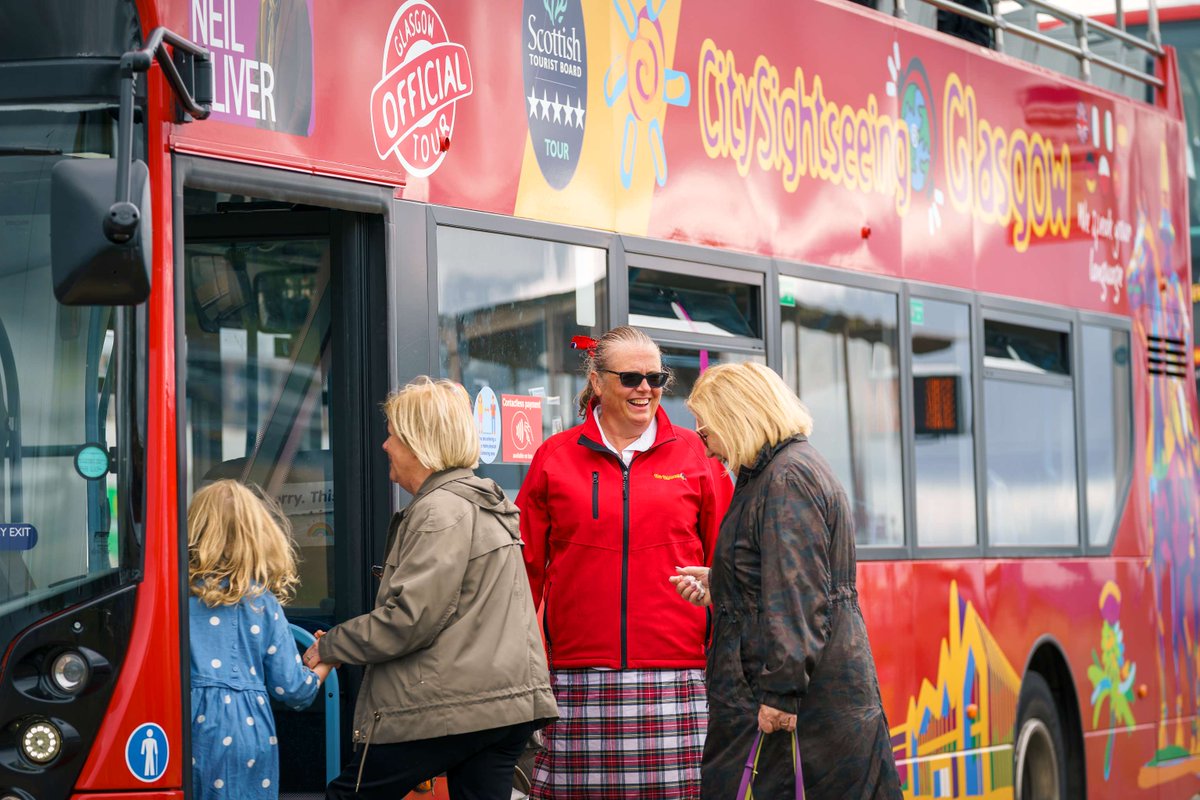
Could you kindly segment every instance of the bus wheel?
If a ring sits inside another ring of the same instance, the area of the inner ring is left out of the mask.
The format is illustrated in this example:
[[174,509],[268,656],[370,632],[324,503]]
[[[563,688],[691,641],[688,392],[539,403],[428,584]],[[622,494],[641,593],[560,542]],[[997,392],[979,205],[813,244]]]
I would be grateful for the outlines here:
[[1062,727],[1052,693],[1045,679],[1037,672],[1029,672],[1024,678],[1018,705],[1018,718],[1014,753],[1017,800],[1066,800],[1066,786],[1067,768]]

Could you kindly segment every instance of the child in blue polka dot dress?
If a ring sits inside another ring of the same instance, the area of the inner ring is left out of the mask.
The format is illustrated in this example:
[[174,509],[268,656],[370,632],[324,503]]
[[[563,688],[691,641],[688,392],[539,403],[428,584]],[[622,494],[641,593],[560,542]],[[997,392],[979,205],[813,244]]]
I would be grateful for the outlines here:
[[223,798],[275,800],[278,796],[278,751],[275,725],[268,698],[273,696],[297,710],[311,704],[331,667],[324,664],[310,671],[301,661],[280,601],[286,602],[298,581],[294,549],[285,517],[275,505],[236,481],[222,479],[196,491],[188,511],[188,536],[193,798],[208,800]]

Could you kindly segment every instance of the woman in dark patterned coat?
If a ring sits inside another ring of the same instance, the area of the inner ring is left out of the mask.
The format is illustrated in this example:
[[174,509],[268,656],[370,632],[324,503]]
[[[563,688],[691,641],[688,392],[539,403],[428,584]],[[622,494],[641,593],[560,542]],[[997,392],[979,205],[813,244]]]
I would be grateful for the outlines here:
[[710,570],[695,565],[670,578],[684,600],[713,609],[713,632],[707,661],[708,729],[701,770],[703,800],[734,800],[756,731],[765,733],[754,789],[756,798],[795,797],[790,731],[797,733],[807,800],[848,800],[902,797],[867,632],[857,599],[855,542],[852,515],[847,496],[828,463],[807,440],[813,423],[807,409],[775,373],[764,366],[751,363],[714,366],[700,377],[687,401],[709,453],[738,471],[734,497],[721,527]]

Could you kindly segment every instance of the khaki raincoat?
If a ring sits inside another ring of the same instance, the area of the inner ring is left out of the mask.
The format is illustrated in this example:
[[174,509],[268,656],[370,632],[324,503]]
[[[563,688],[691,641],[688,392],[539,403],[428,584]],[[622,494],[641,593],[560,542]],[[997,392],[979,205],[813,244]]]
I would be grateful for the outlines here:
[[440,737],[558,717],[544,651],[522,558],[517,509],[493,480],[476,477],[470,469],[452,469],[429,476],[407,508],[393,517],[375,610],[332,628],[318,643],[321,661],[367,665],[353,718],[353,741],[391,743]]

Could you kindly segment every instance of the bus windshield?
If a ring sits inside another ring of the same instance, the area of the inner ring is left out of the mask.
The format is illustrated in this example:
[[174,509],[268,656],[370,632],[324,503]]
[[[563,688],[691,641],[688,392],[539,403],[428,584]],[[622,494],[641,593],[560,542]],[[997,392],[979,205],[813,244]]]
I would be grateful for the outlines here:
[[[55,106],[0,106],[0,652],[16,632],[47,611],[92,598],[128,579],[140,559],[126,509],[118,509],[117,472],[141,473],[131,428],[141,416],[131,392],[136,356],[134,311],[109,307],[66,307],[54,297],[50,257],[50,172],[64,158],[109,157],[116,147],[115,116],[109,106],[72,104]],[[141,495],[122,491],[120,500]]]

